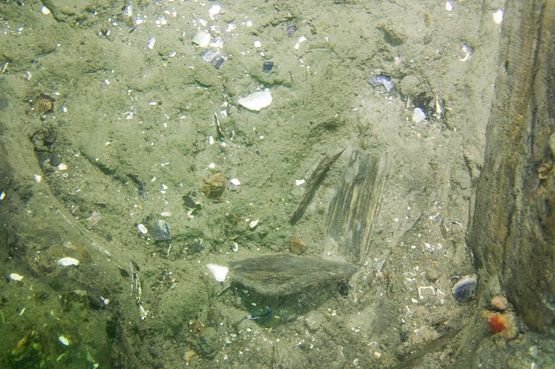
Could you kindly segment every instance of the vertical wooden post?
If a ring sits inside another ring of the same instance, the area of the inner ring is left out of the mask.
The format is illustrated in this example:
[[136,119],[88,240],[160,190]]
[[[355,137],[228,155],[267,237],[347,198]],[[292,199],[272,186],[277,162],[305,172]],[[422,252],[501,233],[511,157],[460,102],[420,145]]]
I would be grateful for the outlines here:
[[475,254],[481,279],[481,298],[488,299],[494,285],[500,286],[530,328],[555,335],[555,83],[555,0],[508,0],[504,18],[496,91],[487,130],[487,143],[484,166],[477,186],[474,213],[467,240]]

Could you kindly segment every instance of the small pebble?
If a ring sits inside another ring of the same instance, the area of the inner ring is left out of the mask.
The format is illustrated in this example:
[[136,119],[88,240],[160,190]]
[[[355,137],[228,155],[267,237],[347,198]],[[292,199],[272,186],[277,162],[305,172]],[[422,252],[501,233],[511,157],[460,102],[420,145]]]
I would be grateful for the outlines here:
[[490,302],[491,307],[495,310],[502,312],[508,309],[508,303],[507,298],[501,295],[497,295],[492,298]]
[[149,232],[151,236],[154,241],[167,241],[171,240],[171,233],[169,224],[164,220],[160,219],[156,219],[148,223],[147,227]]

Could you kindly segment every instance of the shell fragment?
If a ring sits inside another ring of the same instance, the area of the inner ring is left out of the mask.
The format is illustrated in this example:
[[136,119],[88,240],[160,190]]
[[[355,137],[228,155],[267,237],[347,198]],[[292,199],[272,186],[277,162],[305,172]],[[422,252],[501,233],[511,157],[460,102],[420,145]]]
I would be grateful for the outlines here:
[[57,264],[65,267],[66,266],[78,266],[79,264],[79,260],[76,259],[71,257],[65,257],[58,260]]
[[229,268],[221,265],[210,263],[206,265],[208,269],[209,269],[216,281],[220,282],[224,282],[226,278],[229,271]]
[[202,48],[207,47],[210,43],[211,39],[211,35],[207,32],[202,30],[199,30],[195,35],[192,40],[192,42]]
[[249,110],[254,111],[259,111],[264,108],[268,107],[272,102],[273,98],[271,93],[269,89],[264,89],[266,90],[256,92],[249,95],[238,100],[238,104]]
[[24,277],[22,275],[15,273],[10,273],[9,275],[9,279],[13,281],[22,281]]

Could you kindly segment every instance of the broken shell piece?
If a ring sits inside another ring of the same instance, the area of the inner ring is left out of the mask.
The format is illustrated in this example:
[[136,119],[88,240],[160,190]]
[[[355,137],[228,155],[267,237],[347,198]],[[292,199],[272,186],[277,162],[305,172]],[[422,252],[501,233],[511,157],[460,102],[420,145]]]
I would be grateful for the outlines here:
[[221,13],[222,9],[220,5],[214,4],[216,5],[211,6],[208,11],[209,15],[211,19],[214,19],[215,16]]
[[377,74],[372,76],[368,79],[368,83],[374,87],[383,87],[387,93],[391,92],[394,88],[395,87],[391,77],[385,74]]
[[258,224],[259,223],[259,219],[256,219],[249,222],[249,227],[250,229],[254,229]]
[[254,111],[259,111],[264,108],[269,106],[273,99],[271,93],[269,89],[264,89],[266,90],[256,92],[238,100],[238,104],[244,107],[249,110]]
[[70,340],[66,337],[62,335],[61,334],[58,338],[58,342],[63,345],[65,346],[69,346],[70,344]]
[[210,263],[206,265],[208,269],[209,269],[216,281],[220,282],[224,282],[226,278],[229,271],[228,267]]
[[492,15],[494,23],[499,24],[501,24],[503,19],[504,12],[503,9],[497,9]]
[[422,122],[426,120],[426,115],[424,111],[420,108],[416,108],[413,110],[412,119],[413,123],[417,123],[415,124]]
[[236,178],[232,178],[230,181],[230,189],[233,190],[237,190],[238,186],[242,183]]
[[71,257],[65,257],[58,260],[57,264],[65,267],[68,266],[78,266],[80,262],[76,259]]
[[16,282],[22,281],[24,277],[22,275],[15,273],[10,273],[9,275],[9,279],[13,281],[18,281]]
[[195,35],[192,40],[192,42],[200,47],[207,47],[210,43],[211,37],[210,33],[207,32],[202,30],[199,30]]

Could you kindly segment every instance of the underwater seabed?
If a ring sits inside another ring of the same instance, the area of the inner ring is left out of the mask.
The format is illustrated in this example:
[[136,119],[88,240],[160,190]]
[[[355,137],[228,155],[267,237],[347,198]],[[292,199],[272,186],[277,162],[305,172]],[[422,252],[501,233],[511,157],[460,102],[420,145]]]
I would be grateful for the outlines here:
[[[0,368],[324,368],[549,368],[555,361],[551,340],[529,329],[499,282],[483,274],[466,242],[477,183],[484,167],[485,135],[496,81],[498,46],[505,8],[503,1],[338,1],[104,1],[0,1],[0,273]],[[552,173],[544,165],[541,176]]]

